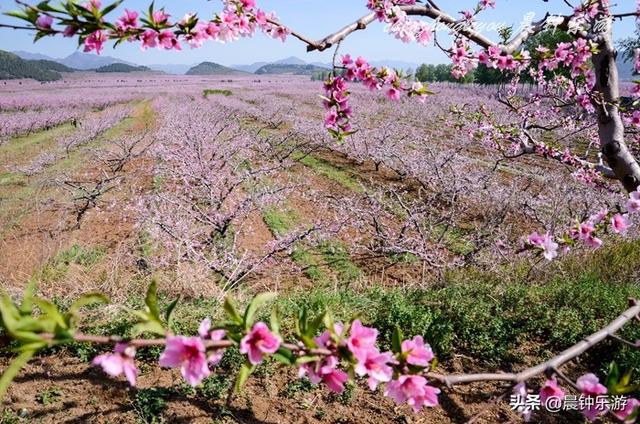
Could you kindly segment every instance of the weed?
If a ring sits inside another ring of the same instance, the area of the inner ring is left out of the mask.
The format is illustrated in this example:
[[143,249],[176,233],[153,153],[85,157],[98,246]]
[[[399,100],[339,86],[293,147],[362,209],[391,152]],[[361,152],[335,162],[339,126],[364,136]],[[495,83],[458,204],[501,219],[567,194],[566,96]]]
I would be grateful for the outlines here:
[[207,89],[203,90],[203,97],[207,99],[209,95],[220,95],[225,96],[227,97],[233,95],[232,91],[225,89]]
[[280,209],[273,207],[268,207],[263,212],[263,220],[271,232],[276,237],[280,237],[288,234],[300,220],[300,218],[296,212],[296,211],[290,208]]
[[232,383],[228,374],[214,375],[203,380],[202,385],[197,387],[196,391],[199,396],[205,399],[218,400],[223,398],[228,391]]
[[295,398],[298,394],[302,393],[306,393],[312,391],[315,387],[307,377],[300,379],[296,379],[288,383],[282,393],[282,395],[288,398]]
[[325,242],[320,246],[320,250],[323,255],[325,260],[329,267],[338,274],[339,281],[342,282],[350,283],[356,280],[362,276],[362,272],[358,266],[351,262],[347,244],[336,242]]
[[42,268],[42,280],[57,281],[64,277],[67,273],[70,265],[74,264],[84,267],[91,267],[103,259],[106,254],[106,249],[102,247],[89,248],[85,248],[77,244],[75,244],[68,249],[60,252]]
[[363,193],[364,189],[360,183],[346,171],[333,165],[328,162],[311,155],[294,155],[294,159],[298,160],[304,165],[310,168],[329,179],[336,182],[351,191],[358,193]]
[[303,269],[303,273],[313,282],[319,285],[327,283],[329,279],[325,271],[320,266],[320,262],[316,256],[308,249],[298,245],[292,252],[291,257],[295,263]]
[[36,401],[43,405],[50,405],[61,401],[63,396],[62,390],[56,387],[51,387],[40,393],[36,395]]
[[163,414],[167,407],[167,400],[170,395],[174,394],[174,390],[163,388],[147,388],[136,391],[133,403],[134,408],[141,422],[147,424],[159,424],[164,422]]
[[5,409],[0,417],[0,424],[18,424],[22,421],[20,417],[14,412],[11,410],[7,408],[8,409]]

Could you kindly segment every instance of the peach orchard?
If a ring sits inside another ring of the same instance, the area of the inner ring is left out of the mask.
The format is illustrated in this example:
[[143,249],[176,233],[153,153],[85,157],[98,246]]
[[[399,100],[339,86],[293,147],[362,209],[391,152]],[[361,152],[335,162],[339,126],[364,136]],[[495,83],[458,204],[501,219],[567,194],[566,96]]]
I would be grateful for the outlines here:
[[[196,48],[209,41],[229,42],[261,32],[280,41],[293,37],[306,45],[308,51],[336,48],[332,73],[318,90],[324,110],[323,128],[340,148],[364,159],[422,177],[417,180],[432,194],[404,206],[408,228],[419,227],[433,211],[425,207],[447,196],[454,220],[456,197],[467,194],[463,187],[446,186],[432,176],[448,172],[446,182],[462,178],[455,153],[433,161],[433,169],[424,169],[424,158],[393,157],[394,127],[383,131],[370,121],[371,132],[353,123],[363,111],[354,100],[363,95],[358,83],[375,96],[378,91],[394,102],[406,96],[424,104],[435,100],[429,87],[387,67],[375,67],[356,53],[337,55],[341,41],[377,20],[386,23],[388,34],[405,43],[433,44],[451,59],[453,76],[460,79],[480,65],[501,72],[509,82],[494,89],[503,114],[486,107],[451,111],[445,122],[485,149],[498,151],[505,161],[527,156],[549,160],[570,169],[579,183],[597,188],[600,195],[583,215],[521,236],[520,250],[549,261],[578,248],[598,248],[633,230],[640,212],[640,167],[637,161],[640,123],[640,112],[635,106],[640,94],[640,83],[633,85],[626,102],[621,100],[613,32],[615,20],[640,18],[640,2],[621,13],[613,13],[608,0],[585,0],[568,8],[565,16],[549,16],[499,40],[490,40],[473,26],[486,9],[502,7],[497,0],[480,0],[474,9],[451,15],[433,1],[399,0],[368,0],[366,15],[320,40],[312,40],[259,8],[255,0],[224,0],[222,10],[206,21],[191,13],[178,20],[152,3],[146,11],[125,10],[121,16],[110,18],[123,1],[104,6],[97,0],[85,3],[44,1],[33,5],[16,0],[20,9],[7,14],[27,23],[7,27],[34,31],[36,39],[52,36],[75,38],[84,51],[100,54],[107,42],[139,44],[142,50]],[[131,385],[137,384],[136,348],[151,346],[165,346],[158,365],[179,370],[187,383],[196,386],[209,375],[228,347],[237,346],[247,359],[238,376],[235,389],[239,391],[256,366],[268,357],[298,368],[300,375],[340,393],[348,379],[365,378],[371,391],[378,390],[400,404],[409,404],[415,412],[438,405],[438,395],[444,387],[480,381],[510,381],[516,395],[532,393],[527,381],[542,374],[549,376],[539,392],[542,403],[574,389],[590,400],[603,395],[615,396],[633,392],[629,375],[612,371],[605,385],[590,372],[573,382],[558,369],[614,334],[640,313],[640,305],[635,303],[607,327],[542,364],[517,373],[443,375],[437,372],[432,349],[421,336],[406,338],[397,330],[390,351],[379,351],[378,332],[357,320],[335,323],[329,311],[313,317],[301,312],[289,341],[281,334],[278,310],[273,310],[269,323],[256,320],[257,310],[271,301],[272,294],[259,295],[241,312],[228,300],[223,304],[228,321],[194,323],[198,335],[188,337],[172,333],[171,323],[176,301],[161,312],[154,284],[148,290],[144,309],[130,312],[139,320],[134,332],[158,337],[125,339],[115,336],[92,336],[76,331],[81,307],[108,300],[96,293],[81,297],[65,312],[51,302],[35,296],[31,287],[18,304],[5,294],[0,304],[3,328],[19,345],[19,355],[0,378],[0,393],[4,393],[19,370],[41,349],[73,341],[113,345],[113,352],[96,357],[93,362],[113,378],[123,374]],[[319,230],[332,231],[331,225],[322,222],[270,244],[252,263],[239,262],[231,244],[217,242],[227,236],[231,222],[244,215],[247,209],[280,196],[279,188],[261,187],[251,194],[250,201],[227,205],[242,183],[274,172],[268,165],[238,177],[237,165],[257,152],[248,140],[211,145],[201,142],[213,131],[232,139],[242,131],[220,117],[217,121],[224,129],[202,124],[211,116],[205,106],[193,105],[177,111],[181,115],[164,123],[159,134],[175,146],[157,152],[164,165],[163,172],[180,186],[173,198],[147,198],[140,206],[140,214],[147,214],[168,246],[181,249],[223,275],[229,289],[297,241],[315,236]],[[411,252],[431,265],[449,258],[435,258],[428,242],[385,227],[374,218],[384,211],[383,203],[395,193],[379,193],[346,207],[364,219],[371,215],[378,238],[389,252]],[[619,411],[587,402],[580,409],[590,421],[608,413],[623,422],[634,422],[640,410],[639,401],[633,398]],[[70,118],[60,110],[60,117],[42,114],[28,126],[18,120],[8,132],[26,133]],[[551,30],[566,33],[572,40],[552,45],[530,45],[540,33]],[[61,140],[67,151],[102,131],[98,121],[78,139]],[[450,26],[453,45],[443,47],[435,31],[436,22]],[[188,205],[194,197],[206,199],[202,207],[179,209],[186,214],[177,217],[169,205]],[[216,169],[216,173],[194,171],[190,166],[202,156],[212,158],[205,170]],[[125,145],[123,157],[112,161],[114,174],[127,158]],[[635,55],[634,70],[640,73],[640,50]],[[194,229],[193,223],[207,223],[201,231]],[[293,151],[285,151],[279,162],[286,161]],[[532,411],[523,408],[521,412],[528,418]],[[637,341],[619,341],[637,347]],[[496,218],[496,228],[506,220]]]

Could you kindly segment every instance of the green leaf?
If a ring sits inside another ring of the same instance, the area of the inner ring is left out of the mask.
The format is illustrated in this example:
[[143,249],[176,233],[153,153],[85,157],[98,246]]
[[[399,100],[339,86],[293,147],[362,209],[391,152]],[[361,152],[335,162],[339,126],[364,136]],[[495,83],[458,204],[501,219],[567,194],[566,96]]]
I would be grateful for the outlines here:
[[243,325],[243,321],[239,313],[234,305],[230,299],[231,298],[226,298],[223,307],[224,310],[232,321],[239,325]]
[[173,313],[180,299],[180,297],[179,297],[169,304],[165,312],[165,320],[168,326],[172,325],[173,319]]
[[619,369],[617,365],[614,361],[612,361],[609,366],[608,374],[605,382],[605,386],[610,390],[615,389],[613,388],[617,385],[620,378],[620,374]]
[[123,0],[119,0],[107,6],[101,11],[101,15],[103,16],[106,15],[115,9],[121,4]]
[[307,322],[307,311],[306,306],[303,306],[298,312],[298,318],[295,322],[295,325],[296,335],[301,336],[305,335],[306,334]]
[[42,1],[41,3],[37,5],[37,8],[43,11],[50,12],[64,13],[64,10],[55,7],[50,5],[48,1]]
[[312,356],[304,355],[306,356],[297,357],[295,361],[296,366],[297,365],[302,365],[308,363],[319,361],[321,358],[318,356]]
[[633,375],[633,369],[629,369],[622,377],[619,382],[619,384],[623,386],[627,386],[629,385]]
[[636,385],[631,385],[627,386],[617,386],[612,389],[610,394],[613,395],[623,395],[635,392],[640,388],[640,386]]
[[270,321],[271,330],[276,334],[280,334],[280,317],[278,306],[274,307],[271,314]]
[[241,367],[238,374],[235,385],[234,390],[237,393],[239,393],[250,375],[254,371],[255,367],[249,363],[244,363]]
[[145,304],[148,309],[150,314],[155,320],[160,321],[160,310],[158,306],[157,287],[157,280],[153,279],[147,291],[145,299]]
[[19,372],[29,361],[35,354],[36,350],[25,350],[12,361],[10,365],[6,368],[0,377],[0,400],[3,399],[8,387]]
[[400,353],[402,352],[402,348],[401,343],[402,345],[403,335],[401,329],[397,326],[396,326],[393,332],[392,337],[392,351],[395,353]]
[[143,321],[147,321],[150,320],[150,316],[147,312],[136,310],[129,308],[123,308],[129,313],[133,315],[139,319]]
[[39,343],[43,343],[43,339],[39,335],[34,332],[28,331],[16,331],[10,334],[14,339],[22,344]]
[[109,298],[102,294],[98,293],[90,293],[81,296],[73,302],[69,308],[69,314],[75,315],[79,313],[79,311],[82,307],[94,304],[106,304],[110,302]]
[[22,11],[16,11],[11,11],[5,12],[2,14],[9,16],[17,18],[23,20],[31,22],[31,20],[27,14]]
[[25,289],[21,306],[20,307],[20,313],[23,315],[31,315],[33,311],[33,302],[36,289],[36,284],[35,280],[31,280]]
[[296,362],[296,358],[290,350],[284,348],[280,348],[277,352],[272,355],[273,358],[278,361],[286,365],[292,365]]
[[68,325],[63,315],[59,311],[57,307],[52,303],[44,299],[37,298],[34,301],[45,317],[51,319],[58,326],[62,328],[68,328]]
[[309,337],[314,337],[317,333],[320,327],[323,323],[325,319],[326,311],[325,311],[320,314],[310,323],[308,327],[305,335]]
[[326,328],[333,334],[335,330],[335,325],[333,317],[327,310],[324,314],[323,323],[324,321],[325,328]]
[[3,294],[0,298],[0,315],[2,319],[2,324],[10,334],[15,330],[17,323],[20,319],[20,314],[18,308],[14,304],[11,299],[7,294]]
[[258,309],[266,303],[273,300],[277,296],[273,293],[263,293],[256,296],[250,303],[247,307],[245,311],[243,323],[245,328],[248,331],[252,327],[255,315]]
[[137,335],[144,333],[151,333],[159,335],[164,336],[166,333],[165,329],[162,324],[156,321],[150,320],[151,321],[144,322],[137,324],[132,328],[132,334]]
[[24,316],[18,321],[17,321],[14,329],[17,333],[17,331],[25,331],[38,332],[42,331],[42,326],[40,320],[37,319],[31,316]]

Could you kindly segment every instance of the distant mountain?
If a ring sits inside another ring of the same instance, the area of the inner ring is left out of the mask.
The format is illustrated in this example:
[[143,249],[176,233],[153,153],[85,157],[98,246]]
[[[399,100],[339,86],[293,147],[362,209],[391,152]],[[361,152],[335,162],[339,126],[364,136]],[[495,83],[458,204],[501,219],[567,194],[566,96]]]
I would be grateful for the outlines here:
[[0,79],[12,79],[29,78],[41,81],[52,81],[61,79],[63,77],[58,72],[52,71],[41,67],[36,63],[25,61],[15,54],[0,50]]
[[[309,63],[297,57],[293,56],[287,58],[271,62],[257,62],[250,64],[241,65],[241,64],[231,66],[232,68],[247,72],[258,73],[258,70],[268,65],[294,65],[298,66],[311,65],[321,69],[317,69],[314,71],[302,71],[291,68],[283,68],[279,71],[275,68],[272,67],[268,68],[270,73],[293,73],[302,72],[302,74],[311,74],[316,71],[331,69],[332,63],[316,62]],[[404,70],[411,69],[415,70],[420,65],[416,63],[393,60],[379,60],[377,61],[370,61],[371,65],[378,67],[385,66],[395,69],[400,69]],[[260,73],[265,73],[263,69]]]
[[133,66],[137,66],[133,63],[107,56],[100,56],[93,54],[89,54],[78,52],[74,52],[74,53],[62,59],[56,59],[56,61],[69,67],[81,70],[90,70],[95,69],[115,63],[121,63]]
[[140,72],[144,72],[151,71],[151,69],[145,66],[134,66],[121,63],[114,63],[109,65],[108,65],[97,68],[95,71],[99,73],[123,73]]
[[637,77],[636,75],[634,78],[633,64],[634,63],[630,60],[625,63],[623,55],[619,55],[616,62],[618,67],[619,75],[620,80],[625,81],[630,81]]
[[194,65],[170,64],[155,64],[151,65],[147,65],[151,70],[160,71],[170,74],[183,75]]
[[78,71],[74,69],[52,60],[39,59],[41,60],[26,60],[26,62],[32,63],[44,69],[57,72],[65,72],[69,73]]
[[203,62],[189,69],[186,73],[186,75],[245,75],[248,73],[230,68],[224,66],[216,63],[210,62]]
[[25,60],[41,60],[56,61],[57,59],[51,57],[43,54],[24,51],[13,51],[12,53],[16,55]]
[[292,65],[305,65],[308,63],[303,60],[299,58],[293,56],[284,59],[273,62],[271,62],[275,64]]
[[268,64],[268,62],[256,62],[249,65],[231,65],[231,68],[242,71],[251,73],[255,73],[257,70],[263,66]]
[[307,64],[285,64],[272,63],[263,66],[254,72],[257,74],[277,74],[300,75],[313,75],[319,72],[326,71],[330,70],[328,68]]

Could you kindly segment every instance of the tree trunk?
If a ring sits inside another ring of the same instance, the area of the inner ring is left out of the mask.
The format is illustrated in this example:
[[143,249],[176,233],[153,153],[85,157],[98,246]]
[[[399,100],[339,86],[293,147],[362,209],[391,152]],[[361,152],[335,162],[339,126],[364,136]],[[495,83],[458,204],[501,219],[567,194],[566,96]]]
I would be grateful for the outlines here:
[[612,21],[608,18],[606,25],[600,24],[602,32],[595,35],[602,40],[599,46],[600,52],[593,56],[596,78],[594,93],[603,97],[597,101],[599,137],[603,156],[610,167],[628,192],[635,191],[640,184],[640,167],[636,159],[631,153],[624,141],[624,127],[619,109],[619,80],[616,59],[617,53],[613,42]]

